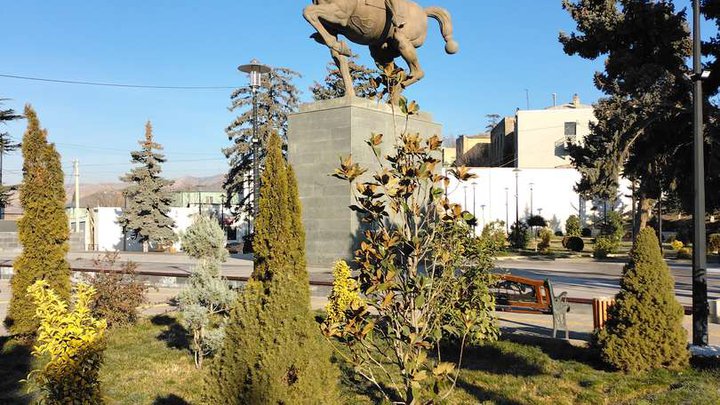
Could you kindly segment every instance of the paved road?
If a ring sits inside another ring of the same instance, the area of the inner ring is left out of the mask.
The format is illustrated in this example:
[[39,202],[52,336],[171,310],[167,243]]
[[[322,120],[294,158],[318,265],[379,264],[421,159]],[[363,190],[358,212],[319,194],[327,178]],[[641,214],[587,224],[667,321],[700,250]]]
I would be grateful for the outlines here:
[[[548,278],[556,287],[556,291],[568,291],[569,296],[577,298],[590,298],[614,295],[619,289],[619,284],[624,263],[618,262],[598,262],[591,259],[561,259],[555,260],[523,258],[500,260],[496,263],[499,271],[507,271],[520,276],[541,279]],[[670,262],[671,270],[676,281],[676,293],[680,302],[686,305],[692,304],[692,291],[691,268],[690,264]],[[720,299],[720,267],[711,267],[708,271],[708,293],[710,299]]]

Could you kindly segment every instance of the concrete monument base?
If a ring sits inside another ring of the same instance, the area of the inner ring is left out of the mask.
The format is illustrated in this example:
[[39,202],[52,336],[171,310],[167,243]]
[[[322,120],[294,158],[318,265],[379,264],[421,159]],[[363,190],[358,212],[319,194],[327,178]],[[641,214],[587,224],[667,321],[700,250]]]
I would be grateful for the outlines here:
[[383,155],[390,152],[394,144],[394,137],[405,131],[427,137],[434,135],[442,136],[442,125],[433,122],[431,114],[423,113],[407,119],[397,111],[394,115],[390,105],[367,99],[347,97],[302,105],[299,112],[290,116],[288,132],[289,148],[288,152],[289,160],[296,172],[306,234],[306,253],[308,265],[329,267],[338,259],[351,260],[361,234],[360,223],[356,214],[347,207],[354,203],[348,183],[332,177],[342,158],[352,154],[353,161],[371,170],[364,176],[371,176],[379,166],[370,148],[366,142],[373,133],[384,133]]

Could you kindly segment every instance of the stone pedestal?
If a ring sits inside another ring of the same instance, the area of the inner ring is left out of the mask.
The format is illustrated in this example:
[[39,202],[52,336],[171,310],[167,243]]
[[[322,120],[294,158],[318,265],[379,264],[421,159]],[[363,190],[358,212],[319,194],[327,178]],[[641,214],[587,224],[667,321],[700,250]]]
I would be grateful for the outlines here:
[[288,152],[289,160],[296,172],[306,234],[306,252],[308,265],[329,267],[338,259],[351,260],[361,231],[357,215],[348,208],[353,202],[351,191],[347,183],[331,176],[339,166],[340,158],[352,154],[354,161],[371,170],[364,176],[371,176],[378,165],[370,147],[365,143],[373,133],[384,133],[383,154],[387,154],[394,144],[395,134],[399,134],[407,128],[407,132],[418,133],[425,138],[434,135],[442,136],[442,126],[433,122],[430,114],[422,113],[407,120],[399,112],[394,115],[390,106],[376,101],[359,98],[341,98],[302,105],[299,112],[290,116],[288,132],[289,148]]

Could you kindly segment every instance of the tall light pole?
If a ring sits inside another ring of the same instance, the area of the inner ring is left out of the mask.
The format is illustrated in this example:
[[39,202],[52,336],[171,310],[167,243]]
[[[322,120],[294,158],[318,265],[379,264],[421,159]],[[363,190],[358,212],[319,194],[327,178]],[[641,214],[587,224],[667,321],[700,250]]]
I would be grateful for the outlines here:
[[529,185],[530,187],[530,215],[531,217],[534,216],[533,199],[534,183],[531,182]]
[[257,218],[259,212],[259,208],[258,204],[260,192],[260,140],[258,136],[258,105],[257,101],[258,91],[262,83],[262,75],[270,73],[271,69],[267,66],[261,64],[255,58],[248,64],[239,66],[237,70],[249,74],[250,78],[250,87],[252,94],[253,114],[253,153],[253,220]]
[[509,234],[509,188],[505,186],[505,195],[506,221],[505,220],[506,227],[506,233]]
[[702,90],[703,71],[701,58],[700,5],[700,0],[693,0],[693,20],[694,24],[693,45],[694,117],[693,121],[694,131],[694,223],[693,270],[692,274],[693,284],[693,343],[697,346],[705,346],[709,345],[708,332],[708,317],[709,313],[707,283],[706,233],[705,222],[705,187],[703,111],[702,106],[703,101]]
[[512,171],[515,175],[516,191],[515,189],[516,209],[516,220],[515,224],[516,228],[515,231],[516,233],[515,238],[516,246],[520,246],[520,232],[519,209],[519,174],[521,170],[518,168],[516,168]]
[[467,198],[467,189],[468,189],[467,185],[465,185],[463,186],[464,192],[464,205],[463,207],[466,212],[467,210],[467,205],[468,207]]
[[476,217],[476,189],[477,183],[475,182],[472,183],[473,201],[473,216]]

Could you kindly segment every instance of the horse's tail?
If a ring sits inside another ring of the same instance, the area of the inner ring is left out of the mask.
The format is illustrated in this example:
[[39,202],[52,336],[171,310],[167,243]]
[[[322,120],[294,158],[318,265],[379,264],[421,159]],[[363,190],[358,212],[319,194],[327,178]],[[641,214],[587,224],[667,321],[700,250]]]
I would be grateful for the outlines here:
[[448,54],[456,54],[459,50],[459,45],[453,38],[453,29],[452,20],[450,14],[446,9],[439,7],[426,7],[425,11],[428,17],[435,19],[439,23],[441,32],[443,37],[446,42],[446,46],[445,49]]

